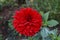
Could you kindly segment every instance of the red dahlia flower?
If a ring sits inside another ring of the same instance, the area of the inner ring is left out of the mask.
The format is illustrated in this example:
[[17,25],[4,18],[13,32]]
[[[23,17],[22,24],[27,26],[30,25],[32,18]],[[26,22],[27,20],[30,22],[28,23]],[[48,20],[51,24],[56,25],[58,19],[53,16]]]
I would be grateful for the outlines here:
[[23,8],[18,11],[16,11],[16,12],[13,18],[14,18],[13,23],[13,25],[16,30],[17,31],[21,34],[25,35],[26,36],[32,36],[37,33],[40,29],[40,28],[42,25],[42,16],[35,10],[31,8]]

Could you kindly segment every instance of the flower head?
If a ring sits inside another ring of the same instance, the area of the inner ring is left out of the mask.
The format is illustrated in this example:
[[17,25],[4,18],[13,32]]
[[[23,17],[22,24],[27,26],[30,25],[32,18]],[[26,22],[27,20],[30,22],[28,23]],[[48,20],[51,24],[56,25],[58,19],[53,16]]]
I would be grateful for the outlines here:
[[35,9],[29,8],[23,8],[18,11],[16,11],[16,12],[13,18],[14,18],[13,23],[13,25],[16,30],[17,31],[21,34],[25,35],[26,36],[32,36],[37,33],[40,29],[42,25],[42,17]]

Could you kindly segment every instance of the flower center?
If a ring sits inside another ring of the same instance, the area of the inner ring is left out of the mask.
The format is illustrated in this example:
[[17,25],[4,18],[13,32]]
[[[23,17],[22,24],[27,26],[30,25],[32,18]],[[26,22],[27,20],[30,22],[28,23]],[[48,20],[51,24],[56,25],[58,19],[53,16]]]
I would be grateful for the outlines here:
[[31,15],[27,15],[26,18],[26,19],[29,23],[32,19],[32,16]]

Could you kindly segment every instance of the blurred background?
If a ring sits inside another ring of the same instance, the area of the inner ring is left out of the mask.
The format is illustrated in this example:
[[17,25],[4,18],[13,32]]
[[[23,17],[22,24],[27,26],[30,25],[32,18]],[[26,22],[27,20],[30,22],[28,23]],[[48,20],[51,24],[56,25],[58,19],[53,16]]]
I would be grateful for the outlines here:
[[[49,10],[50,12],[49,19],[54,19],[58,21],[59,23],[59,25],[57,25],[59,35],[60,33],[60,0],[0,0],[0,40],[8,40],[6,39],[10,40],[19,40],[21,38],[28,38],[20,35],[13,29],[11,21],[12,21],[12,15],[14,14],[15,10],[18,10],[22,7],[31,7],[37,9],[40,13],[40,11],[44,13],[48,12]],[[56,28],[54,27],[50,28],[52,29]],[[18,38],[19,39],[17,39],[17,38]]]

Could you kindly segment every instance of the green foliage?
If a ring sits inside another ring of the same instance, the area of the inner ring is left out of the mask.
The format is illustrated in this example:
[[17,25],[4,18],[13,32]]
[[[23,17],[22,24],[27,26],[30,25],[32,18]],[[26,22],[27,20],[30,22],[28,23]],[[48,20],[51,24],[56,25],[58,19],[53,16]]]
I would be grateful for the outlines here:
[[60,15],[60,0],[34,0],[32,4],[34,4],[32,6],[38,10],[41,11],[46,12],[50,11],[50,15],[49,18],[51,19],[55,19],[59,21],[60,23],[60,17],[59,19]]
[[56,26],[58,23],[59,25],[58,21],[54,20],[47,20],[49,19],[49,15],[50,11],[46,13],[43,13],[41,10],[41,14],[43,18],[43,25],[44,25],[41,30],[40,32],[42,39],[43,40],[55,40],[57,36],[57,29],[51,30],[46,26],[52,27]]
[[1,21],[3,17],[0,16],[0,19]]
[[44,27],[41,29],[41,33],[40,31],[42,38],[42,40],[55,40],[57,36],[57,29],[51,30],[48,29],[50,28]]
[[48,21],[49,13],[50,12],[48,12],[44,14],[43,17],[43,21],[46,21],[44,22]]
[[55,20],[52,20],[48,21],[48,26],[50,27],[57,26],[55,25],[60,24]]
[[39,35],[38,37],[34,37],[33,40],[39,40]]
[[3,40],[2,34],[0,34],[0,40]]
[[13,7],[14,6],[18,6],[16,5],[17,3],[13,0],[0,0],[0,12],[4,6],[12,6]]
[[32,37],[28,37],[28,40],[32,40]]
[[[18,33],[14,28],[12,23],[13,19],[12,16],[8,21],[8,25],[10,30],[13,31],[8,35],[12,35],[11,38],[12,40],[18,40],[21,36],[22,35]],[[16,36],[18,36],[18,39],[16,39]],[[9,38],[10,40],[10,36],[8,36]],[[13,36],[13,39],[12,38]]]
[[55,30],[50,31],[50,35],[48,36],[50,36],[52,40],[55,40],[57,36],[58,32],[57,34],[57,29],[53,29]]
[[40,31],[32,37],[33,39],[34,40],[39,40],[40,39],[41,40],[40,36],[41,37]]
[[45,27],[43,27],[41,31],[41,34],[42,38],[47,37],[49,34],[49,29]]
[[41,11],[40,12],[41,16],[42,15],[43,22],[43,26],[47,26],[48,21],[49,17],[49,13],[51,13],[49,11],[45,13]]
[[57,38],[57,40],[60,40],[60,34]]
[[45,13],[44,14],[41,10],[41,13],[43,21],[43,26],[46,26],[53,27],[59,24],[58,21],[54,20],[47,20],[49,19],[49,15],[50,11]]
[[8,24],[10,29],[13,30],[14,29],[12,23],[12,19],[8,20],[9,23]]

